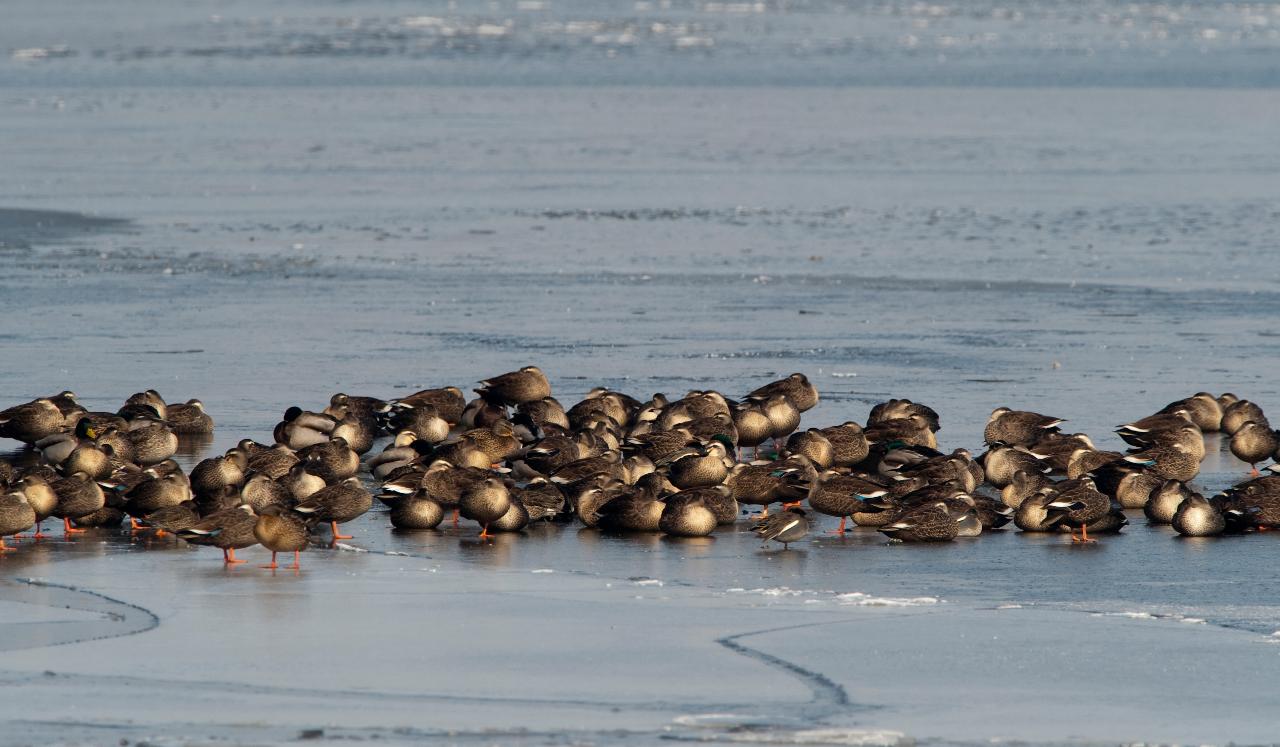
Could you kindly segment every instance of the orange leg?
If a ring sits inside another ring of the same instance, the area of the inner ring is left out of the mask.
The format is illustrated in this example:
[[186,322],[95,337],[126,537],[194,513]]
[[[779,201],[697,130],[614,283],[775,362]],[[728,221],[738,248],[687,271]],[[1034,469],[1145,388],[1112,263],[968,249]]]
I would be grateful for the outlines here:
[[843,516],[842,515],[839,528],[832,533],[836,534],[840,534],[842,535],[846,533],[846,523],[847,517]]
[[12,548],[7,546],[4,542],[4,538],[0,535],[0,553],[11,552],[16,551],[18,548]]
[[459,509],[455,508],[453,511],[452,523],[455,528],[459,525],[459,516],[460,514]]
[[290,566],[287,567],[294,570],[300,570],[300,551],[294,551],[295,559],[294,563]]
[[483,539],[491,538],[493,536],[487,532],[487,528],[488,524],[487,523],[483,525],[482,531],[479,537]]
[[143,531],[149,528],[138,523],[136,518],[130,516],[130,527],[131,531]]
[[783,502],[783,508],[786,509],[795,508],[801,505],[802,501],[794,501],[792,502]]
[[340,535],[337,522],[331,522],[331,526],[333,537],[335,541],[343,539],[350,539],[354,537],[351,535]]
[[761,512],[757,517],[762,519],[768,517],[768,510],[769,508],[767,503]]
[[1257,465],[1251,465],[1251,470],[1250,475],[1254,477],[1260,476],[1260,473],[1256,466]]
[[33,539],[41,539],[50,536],[42,532],[42,522],[37,522],[36,527],[36,532],[32,536]]
[[167,533],[163,529],[156,528],[154,534],[157,538],[166,536]]
[[71,520],[68,518],[64,518],[64,534],[67,535],[83,533],[89,530],[83,529],[73,528],[71,525]]
[[272,560],[270,564],[261,566],[260,567],[268,569],[274,569],[278,568],[276,560],[277,551],[272,551]]
[[248,561],[236,559],[234,549],[226,549],[224,552],[224,564],[228,564],[228,565],[244,563]]

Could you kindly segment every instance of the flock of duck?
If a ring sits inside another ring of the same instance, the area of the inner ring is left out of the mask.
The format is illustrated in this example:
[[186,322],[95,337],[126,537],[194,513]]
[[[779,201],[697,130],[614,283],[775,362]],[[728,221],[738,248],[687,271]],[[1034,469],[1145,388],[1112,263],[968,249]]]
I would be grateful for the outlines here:
[[[657,393],[644,401],[601,387],[567,409],[553,396],[546,374],[532,366],[481,381],[471,401],[456,387],[429,389],[393,400],[336,393],[320,412],[290,406],[274,429],[272,445],[247,439],[185,473],[173,458],[183,435],[212,433],[214,423],[198,399],[171,405],[152,389],[132,395],[116,412],[89,411],[68,391],[0,411],[0,436],[25,442],[31,451],[0,463],[0,552],[6,537],[44,537],[42,521],[61,518],[66,535],[129,521],[132,530],[171,533],[191,543],[220,548],[227,564],[241,563],[234,551],[260,543],[273,554],[294,553],[293,569],[315,536],[346,540],[339,527],[384,503],[392,526],[408,530],[434,529],[444,521],[474,520],[482,537],[521,530],[533,521],[573,521],[608,532],[657,532],[686,537],[704,536],[739,519],[743,506],[759,507],[753,530],[764,540],[789,545],[810,533],[812,513],[840,517],[839,534],[853,525],[871,527],[901,542],[935,542],[980,535],[1011,523],[1024,532],[1069,532],[1075,542],[1093,542],[1089,534],[1116,533],[1128,523],[1123,509],[1141,508],[1152,523],[1168,523],[1185,536],[1239,533],[1280,525],[1280,475],[1253,477],[1209,499],[1188,488],[1205,454],[1205,432],[1229,434],[1231,452],[1252,466],[1275,456],[1280,442],[1257,404],[1229,395],[1196,394],[1116,429],[1129,452],[1099,451],[1087,435],[1062,433],[1063,419],[1001,407],[993,412],[985,428],[986,453],[938,451],[939,414],[927,406],[900,398],[873,406],[864,425],[853,422],[801,430],[801,414],[818,404],[818,390],[800,372],[765,385],[736,401],[716,391],[693,391],[676,400]],[[377,438],[393,436],[384,450],[372,453]]]

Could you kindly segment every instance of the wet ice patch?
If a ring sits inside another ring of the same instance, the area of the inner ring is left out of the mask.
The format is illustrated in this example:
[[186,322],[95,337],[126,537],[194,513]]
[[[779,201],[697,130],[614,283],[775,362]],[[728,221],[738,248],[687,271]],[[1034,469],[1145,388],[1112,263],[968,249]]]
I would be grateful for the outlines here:
[[857,592],[836,595],[836,599],[840,605],[887,607],[910,607],[934,605],[938,604],[940,600],[934,597],[879,597]]
[[653,586],[660,587],[664,586],[664,582],[658,579],[646,577],[632,577],[628,579],[633,585],[640,586]]
[[339,550],[348,552],[365,553],[369,552],[367,549],[358,547],[344,543],[335,543],[334,547]]
[[795,599],[806,605],[836,604],[842,606],[887,607],[919,607],[939,604],[943,600],[930,596],[908,597],[883,597],[860,592],[839,592],[828,590],[811,590],[793,589],[789,587],[777,587],[748,589],[737,587],[725,590],[728,595],[757,596],[775,599]]
[[531,573],[536,574],[549,574],[554,573],[554,569],[544,568],[535,569],[531,570]]

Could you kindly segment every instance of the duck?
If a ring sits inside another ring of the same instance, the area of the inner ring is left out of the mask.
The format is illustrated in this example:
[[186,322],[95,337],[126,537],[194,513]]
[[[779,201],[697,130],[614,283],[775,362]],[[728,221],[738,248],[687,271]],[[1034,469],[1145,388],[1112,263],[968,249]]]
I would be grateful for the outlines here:
[[36,514],[36,532],[31,536],[35,539],[40,539],[47,536],[42,532],[41,523],[47,518],[53,515],[58,505],[58,496],[49,483],[43,476],[33,473],[29,473],[16,480],[10,487],[10,491],[21,493],[25,498]]
[[666,506],[661,500],[645,491],[631,491],[615,497],[600,506],[597,510],[599,527],[604,530],[619,531],[635,531],[640,532],[659,531],[659,521]]
[[1123,461],[1133,464],[1141,465],[1160,477],[1186,482],[1194,479],[1199,472],[1200,461],[1180,443],[1154,446],[1127,455]]
[[0,497],[0,553],[10,552],[16,549],[5,545],[3,537],[21,534],[36,525],[37,515],[24,493],[12,491]]
[[295,502],[289,489],[273,480],[267,474],[251,473],[247,477],[240,490],[240,502],[254,507],[256,513],[261,513],[267,506],[276,505],[285,508],[291,507]]
[[253,526],[253,535],[259,544],[272,552],[271,563],[261,567],[273,570],[277,568],[277,553],[282,552],[292,552],[294,556],[294,563],[286,568],[300,571],[300,553],[308,548],[309,538],[307,526],[300,518],[291,514],[280,504],[270,504],[255,512],[257,516]]
[[784,550],[789,550],[789,545],[804,538],[810,531],[810,523],[805,511],[798,507],[792,507],[772,516],[759,520],[754,527],[755,532],[766,544],[770,541],[775,541],[784,545]]
[[777,393],[764,400],[761,406],[763,412],[768,419],[771,427],[770,435],[776,448],[785,439],[798,428],[801,421],[801,411],[792,400],[783,394]]
[[682,496],[686,499],[698,498],[706,508],[710,510],[715,517],[717,526],[732,525],[736,522],[740,508],[729,487],[723,484],[707,488],[698,488],[685,491],[680,491],[665,495],[664,500],[669,502],[674,496]]
[[1070,506],[1061,519],[1060,525],[1081,530],[1079,536],[1072,532],[1073,542],[1089,543],[1088,529],[1090,524],[1101,519],[1111,511],[1111,498],[1098,490],[1093,480],[1089,476],[1076,479],[1059,482],[1055,487],[1058,502],[1069,502]]
[[327,484],[323,478],[309,470],[310,463],[299,461],[291,466],[287,474],[278,479],[280,485],[286,489],[296,503],[306,499],[321,489],[325,488]]
[[192,525],[175,531],[177,535],[191,544],[211,546],[224,550],[224,565],[233,565],[248,562],[235,557],[235,550],[251,547],[259,542],[255,534],[257,518],[252,507],[243,504],[214,512]]
[[551,396],[551,388],[548,379],[541,369],[536,366],[526,366],[517,371],[502,374],[479,382],[481,386],[475,390],[484,400],[513,406],[546,398]]
[[273,437],[276,443],[282,444],[299,451],[308,447],[328,441],[334,429],[338,427],[339,420],[331,415],[306,411],[296,406],[291,406],[284,413],[281,421],[273,428]]
[[511,495],[504,482],[496,477],[488,477],[483,480],[469,486],[463,491],[459,503],[459,511],[463,517],[476,521],[482,525],[481,538],[493,537],[488,531],[489,525],[503,518],[511,507]]
[[1180,503],[1170,521],[1174,529],[1182,536],[1203,537],[1220,535],[1226,530],[1227,522],[1222,512],[1202,495],[1193,492]]
[[397,433],[392,442],[385,447],[383,451],[367,460],[365,465],[376,479],[383,480],[394,470],[413,462],[422,456],[422,452],[413,445],[419,441],[416,432],[405,430]]
[[[541,399],[523,403],[516,407],[517,418],[523,416],[534,426],[541,429],[552,426],[567,432],[572,427],[567,412],[561,403],[552,396]],[[599,399],[603,407],[615,413],[621,413],[623,419],[627,419],[628,410],[620,395],[610,392],[601,392]]]
[[362,487],[358,478],[352,476],[317,491],[293,506],[293,511],[309,519],[329,523],[331,528],[333,541],[353,538],[349,535],[341,535],[338,530],[338,524],[351,521],[367,512],[372,506],[372,495]]
[[1033,472],[1029,473],[1023,470],[1017,470],[1008,485],[1001,489],[1001,499],[1004,504],[1013,509],[1017,510],[1022,502],[1045,488],[1052,486],[1053,482],[1047,475],[1039,472]]
[[1269,422],[1261,407],[1248,400],[1241,399],[1233,402],[1224,408],[1220,430],[1228,435],[1232,435],[1246,422],[1252,422],[1269,428]]
[[33,445],[43,439],[63,431],[66,425],[65,416],[53,401],[47,398],[41,398],[0,411],[0,437],[9,438]]
[[875,405],[871,408],[867,420],[867,428],[891,420],[909,419],[913,415],[919,415],[927,423],[927,427],[933,432],[940,430],[940,419],[938,413],[928,406],[905,399],[892,399]]
[[713,440],[699,448],[692,448],[678,454],[664,466],[668,468],[670,481],[681,490],[700,487],[709,487],[723,483],[728,475],[731,464],[726,444],[719,440]]
[[1076,504],[1069,500],[1060,500],[1056,491],[1051,488],[1043,488],[1021,502],[1015,512],[1014,519],[1015,527],[1024,532],[1053,532],[1057,530],[1066,513],[1074,508],[1083,508],[1083,504]]
[[500,420],[486,428],[476,428],[463,433],[460,437],[460,441],[468,442],[484,452],[490,462],[496,464],[501,463],[513,456],[524,447],[516,436],[512,424],[506,420]]
[[206,412],[203,402],[193,398],[184,403],[177,403],[168,406],[166,421],[171,430],[176,434],[182,435],[201,434],[210,434],[214,432],[214,421]]
[[1151,494],[1165,482],[1159,476],[1145,470],[1125,471],[1113,491],[1102,488],[1101,483],[1102,475],[1096,481],[1103,492],[1113,496],[1124,509],[1142,509],[1148,504]]
[[1212,394],[1205,392],[1199,392],[1191,397],[1175,401],[1162,408],[1161,412],[1173,413],[1184,409],[1189,415],[1191,419],[1201,431],[1207,433],[1220,431],[1223,414],[1223,408],[1220,402]]
[[152,474],[149,478],[130,488],[125,494],[124,511],[129,514],[131,527],[136,530],[142,528],[138,520],[145,520],[153,513],[164,508],[178,505],[194,499],[189,483],[179,472],[161,476]]
[[330,440],[307,447],[299,451],[299,458],[309,460],[308,469],[330,484],[355,476],[360,466],[359,453],[351,449],[344,437],[336,436]]
[[78,420],[72,432],[59,432],[39,440],[33,446],[39,450],[44,461],[55,466],[62,465],[76,448],[85,443],[92,443],[97,434],[90,421],[82,418]]
[[168,405],[162,396],[153,388],[131,395],[117,413],[129,419],[133,419],[140,415],[156,417],[162,419],[167,418]]
[[739,504],[764,506],[763,516],[768,516],[768,506],[772,503],[780,501],[785,482],[785,472],[779,469],[777,463],[769,463],[762,465],[735,464],[724,483]]
[[510,505],[506,512],[498,519],[489,525],[489,529],[501,532],[519,532],[529,525],[531,518],[529,512],[513,494],[510,499]]
[[992,412],[984,430],[984,441],[990,445],[1000,443],[1011,446],[1020,446],[1029,447],[1043,438],[1046,433],[1058,431],[1058,426],[1066,420],[1029,411],[1016,411],[1006,407],[999,407]]
[[970,510],[958,512],[941,500],[916,506],[898,515],[892,522],[877,529],[892,539],[904,542],[950,542],[960,535],[962,523],[973,524],[978,521],[976,515]]
[[827,470],[819,474],[810,486],[807,498],[810,508],[819,513],[840,518],[840,524],[835,533],[844,534],[846,530],[846,521],[851,516],[857,514],[883,512],[892,506],[889,502],[878,500],[888,495],[888,490],[882,486],[855,475],[843,475],[832,470]]
[[132,445],[132,460],[139,465],[146,466],[160,462],[173,457],[179,446],[179,441],[177,436],[162,419],[151,417],[143,417],[131,421],[127,436]]
[[221,456],[208,458],[198,463],[189,475],[192,490],[198,495],[212,495],[220,493],[228,486],[238,487],[243,483],[249,460],[245,453],[238,449],[230,449]]
[[674,495],[667,499],[662,508],[658,523],[658,529],[669,536],[680,537],[702,537],[710,535],[720,522],[711,506],[707,505],[705,494],[712,491],[700,490]]
[[851,421],[847,421],[841,424],[818,430],[832,444],[832,462],[835,467],[851,468],[867,458],[870,450],[870,445],[866,437],[864,429],[857,423]]
[[672,457],[699,442],[687,428],[677,427],[670,430],[655,431],[645,434],[625,439],[622,445],[626,451],[643,455],[656,463],[664,463]]
[[67,457],[60,466],[60,470],[65,474],[70,474],[81,471],[96,480],[102,480],[108,478],[114,470],[113,459],[115,450],[108,444],[99,445],[90,441],[79,444]]
[[565,514],[566,506],[564,495],[560,490],[544,478],[539,477],[534,479],[515,491],[514,495],[526,509],[530,516],[530,521],[555,520]]
[[1231,435],[1229,447],[1234,456],[1250,465],[1252,475],[1256,477],[1260,474],[1256,466],[1257,463],[1271,457],[1280,447],[1280,439],[1267,423],[1260,423],[1249,420],[1241,423]]
[[362,429],[368,430],[372,435],[379,435],[382,431],[378,414],[386,409],[389,403],[379,398],[368,396],[349,395],[339,391],[330,397],[329,405],[323,411],[341,420],[348,416],[358,421]]
[[50,485],[57,497],[57,503],[51,515],[64,519],[64,534],[69,535],[86,531],[72,527],[71,522],[88,517],[106,506],[106,497],[100,486],[85,473],[78,472],[58,480]]
[[752,447],[753,454],[758,454],[758,447],[772,437],[773,429],[772,423],[765,413],[761,403],[750,402],[736,404],[732,411],[732,416],[737,436],[738,455],[741,460],[743,447]]
[[788,455],[800,455],[806,457],[819,469],[827,469],[834,466],[835,453],[833,444],[817,429],[809,429],[805,431],[793,433],[787,440],[785,450]]
[[412,433],[419,439],[432,444],[442,443],[448,439],[452,426],[433,405],[423,404],[415,407],[390,409],[395,414],[394,418],[381,420],[383,429],[395,432],[407,431]]
[[1103,466],[1116,462],[1123,461],[1125,454],[1120,452],[1099,450],[1088,448],[1082,448],[1073,452],[1069,458],[1065,474],[1068,479],[1075,479],[1094,472]]
[[420,489],[413,494],[396,503],[389,515],[390,520],[393,526],[398,529],[415,530],[423,530],[434,529],[442,522],[445,511],[441,505]]
[[347,412],[338,422],[330,434],[330,441],[340,438],[346,442],[350,449],[358,455],[367,454],[372,448],[374,440],[378,435],[376,427],[365,422]]
[[202,518],[194,501],[186,501],[180,504],[159,509],[152,512],[146,516],[145,525],[151,527],[158,538],[166,533],[177,534],[180,530],[189,528],[200,522]]
[[869,442],[876,443],[886,443],[899,442],[910,447],[922,447],[932,450],[937,448],[936,432],[932,430],[930,422],[925,416],[919,413],[914,413],[906,417],[884,420],[869,424],[864,432]]
[[1041,460],[1048,464],[1052,472],[1060,474],[1065,474],[1069,468],[1071,458],[1079,449],[1094,450],[1094,445],[1087,435],[1082,433],[1070,434],[1065,434],[1058,432],[1047,432],[1028,450],[1038,455]]
[[802,412],[808,411],[817,405],[820,399],[818,390],[803,373],[796,372],[783,379],[769,383],[750,392],[744,399],[751,401],[763,402],[775,395],[783,395],[798,409]]
[[1039,458],[1039,456],[1024,449],[1010,446],[1002,443],[995,443],[979,460],[984,469],[986,482],[998,489],[1002,489],[1011,483],[1014,475],[1019,471],[1031,474],[1047,474],[1050,470],[1050,466]]
[[[246,467],[253,472],[264,474],[275,480],[281,480],[300,461],[294,451],[284,444],[276,444],[270,447],[248,451]],[[244,450],[243,440],[239,449]]]
[[439,388],[425,389],[400,398],[391,400],[381,411],[382,419],[391,423],[398,429],[404,427],[402,420],[405,416],[405,412],[422,407],[433,407],[437,415],[451,425],[456,425],[461,422],[463,412],[467,404],[465,396],[460,388],[453,386]]

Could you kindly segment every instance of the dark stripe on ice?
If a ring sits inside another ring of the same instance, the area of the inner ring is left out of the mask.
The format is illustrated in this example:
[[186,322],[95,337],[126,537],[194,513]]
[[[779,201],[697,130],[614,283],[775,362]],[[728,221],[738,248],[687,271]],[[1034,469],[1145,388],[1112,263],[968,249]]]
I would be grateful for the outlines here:
[[92,612],[100,615],[100,619],[14,623],[0,623],[0,650],[19,650],[61,645],[133,635],[155,629],[159,624],[159,618],[148,609],[89,590],[32,579],[19,578],[1,587],[0,599],[27,604]]

